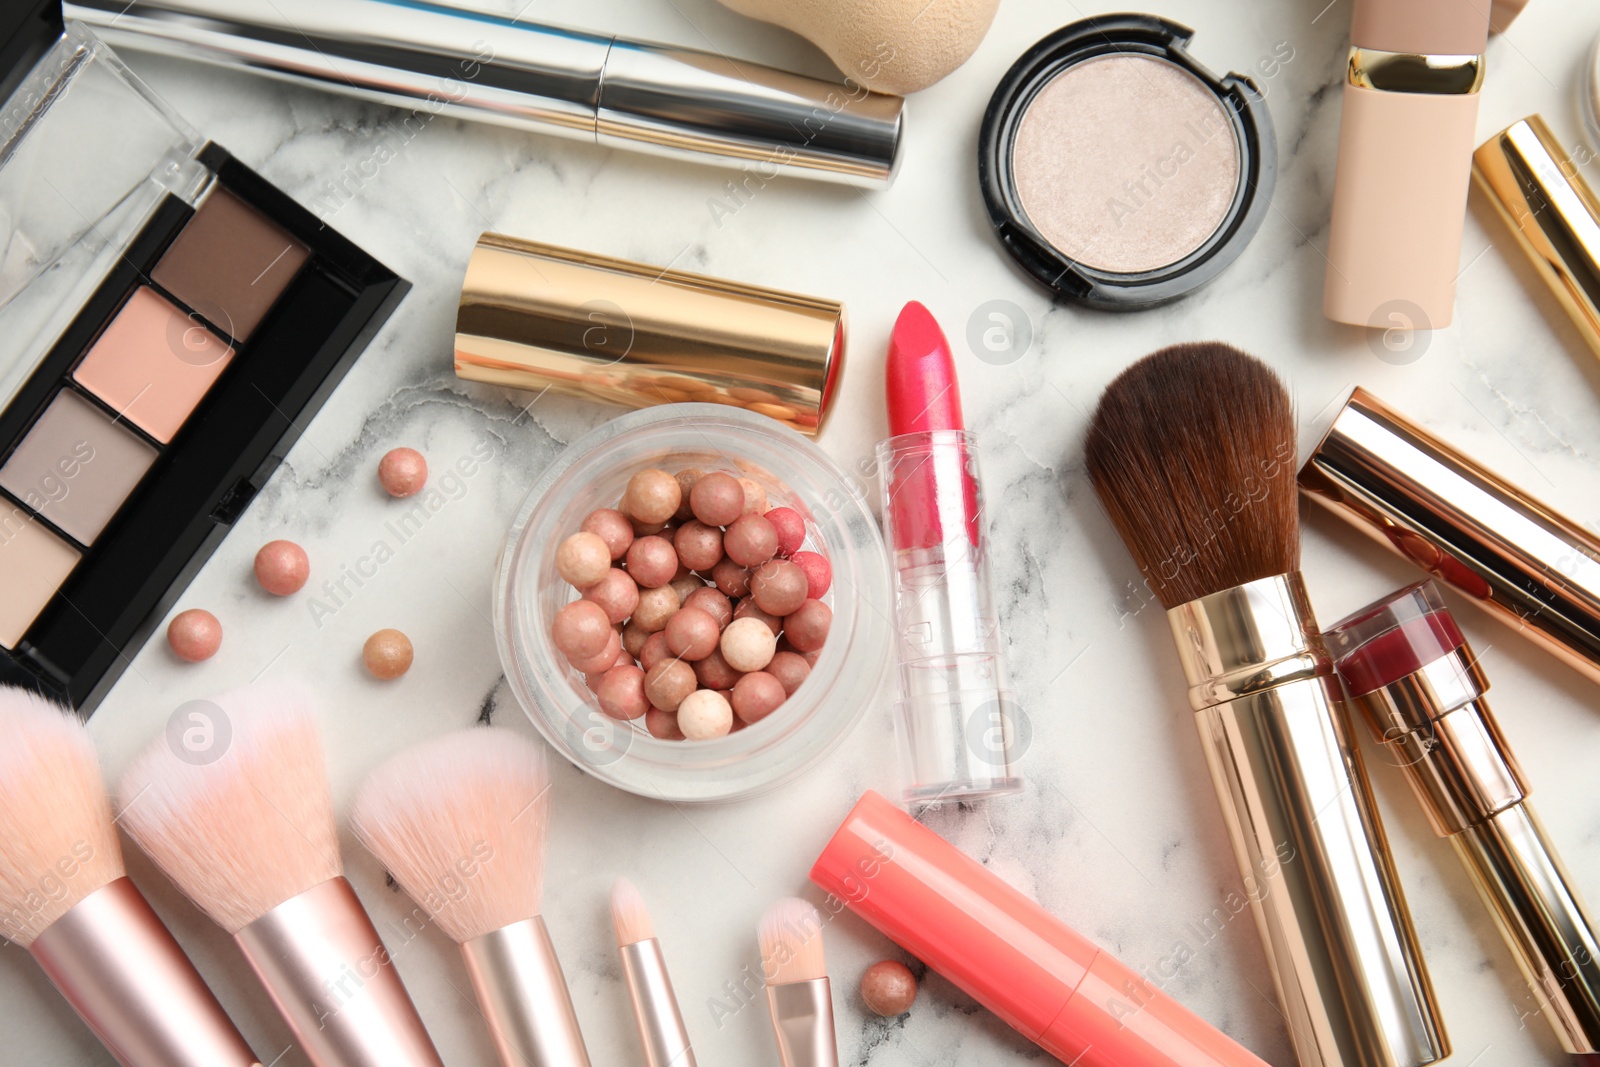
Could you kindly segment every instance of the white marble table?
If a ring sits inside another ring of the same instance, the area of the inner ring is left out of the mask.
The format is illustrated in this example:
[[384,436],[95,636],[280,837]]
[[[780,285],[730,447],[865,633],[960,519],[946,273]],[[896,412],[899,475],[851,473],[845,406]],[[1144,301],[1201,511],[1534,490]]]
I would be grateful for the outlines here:
[[[733,213],[714,210],[726,173],[438,119],[407,140],[395,112],[241,75],[130,54],[131,64],[194,123],[304,202],[322,205],[347,166],[361,176],[331,221],[416,286],[181,602],[219,614],[228,637],[212,662],[181,666],[159,640],[145,647],[91,724],[113,777],[180,702],[257,677],[311,679],[320,691],[337,802],[346,804],[364,771],[409,742],[484,719],[532,731],[503,685],[487,614],[490,566],[506,524],[538,470],[558,449],[616,411],[574,401],[530,398],[457,382],[449,368],[454,307],[468,249],[485,229],[844,299],[854,328],[841,397],[821,444],[843,464],[865,463],[884,428],[881,359],[892,320],[908,298],[926,302],[957,341],[970,419],[987,441],[986,472],[1007,642],[1034,732],[1025,797],[932,820],[965,849],[1134,966],[1165,974],[1165,988],[1277,1066],[1292,1063],[1254,926],[1243,920],[1208,938],[1198,926],[1238,883],[1160,613],[1129,596],[1137,572],[1101,514],[1083,475],[1079,438],[1101,388],[1127,362],[1170,341],[1223,338],[1267,358],[1293,382],[1307,448],[1352,383],[1367,385],[1504,474],[1585,521],[1599,522],[1600,368],[1476,201],[1467,225],[1458,321],[1406,366],[1380,361],[1362,334],[1330,326],[1319,311],[1349,0],[1177,0],[1154,9],[1196,28],[1195,55],[1215,70],[1249,70],[1287,43],[1294,57],[1265,85],[1282,152],[1276,203],[1254,244],[1210,289],[1167,309],[1117,317],[1053,305],[998,253],[977,195],[974,158],[979,118],[995,81],[1022,50],[1065,21],[1115,6],[1006,0],[988,38],[964,69],[912,100],[907,159],[892,191],[870,195],[797,181],[774,181]],[[633,877],[653,907],[703,1067],[775,1063],[764,1007],[733,991],[758,961],[753,926],[774,897],[802,891],[810,858],[859,792],[897,784],[887,703],[879,698],[843,748],[801,781],[756,801],[692,810],[639,800],[558,766],[546,906],[596,1065],[638,1063],[605,900],[616,874]],[[1524,1067],[1564,1060],[1448,846],[1434,838],[1396,771],[1373,759],[1373,778],[1459,1063]],[[1593,760],[1600,747],[1600,690],[1458,600],[1453,600],[1495,683],[1493,701],[1577,882],[1600,903],[1600,814]],[[892,1067],[1039,1062],[1040,1052],[934,975],[909,1016],[889,1022],[865,1015],[853,988],[866,964],[898,950],[851,917],[827,931],[843,1063]],[[1600,15],[1591,4],[1536,0],[1508,37],[1493,42],[1480,134],[1539,110],[1569,147],[1582,144],[1574,83]],[[824,75],[829,64],[799,38],[737,17],[710,0],[542,0],[527,17],[693,45]],[[411,907],[347,837],[349,873],[380,923],[447,1063],[491,1065],[494,1058],[453,946],[431,931],[409,940],[389,926]],[[335,611],[313,613],[313,593],[369,551],[391,513],[373,475],[379,455],[401,443],[423,449],[439,473],[487,439],[494,458],[455,486],[446,506]],[[112,1062],[23,954],[0,951],[0,1062],[38,1067]],[[305,1063],[227,941],[135,854],[131,868],[263,1057],[286,1067]],[[1325,623],[1415,576],[1325,514],[1308,515],[1304,570]],[[988,367],[960,341],[974,309],[994,298],[1017,303],[1031,320],[1032,346],[1011,364]],[[264,596],[248,577],[254,549],[278,535],[302,542],[313,558],[313,586],[285,602]],[[370,681],[357,659],[365,635],[391,625],[415,639],[417,665],[396,684]],[[514,12],[524,0],[478,0]]]

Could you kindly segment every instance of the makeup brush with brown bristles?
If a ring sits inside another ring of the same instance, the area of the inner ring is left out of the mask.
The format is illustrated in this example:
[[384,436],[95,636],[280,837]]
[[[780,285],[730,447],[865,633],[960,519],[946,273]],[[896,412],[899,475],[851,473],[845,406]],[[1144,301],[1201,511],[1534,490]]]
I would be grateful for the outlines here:
[[620,878],[614,884],[611,900],[613,924],[626,983],[644,1056],[645,1067],[696,1067],[696,1061],[650,914],[639,890],[628,879]]
[[212,716],[221,751],[200,762],[160,738],[135,760],[121,782],[122,824],[184,894],[234,938],[314,1067],[443,1067],[376,929],[344,876],[318,726],[306,698],[295,690],[266,687],[236,690],[213,699],[201,714]]
[[1292,1042],[1302,1067],[1373,1063],[1376,1048],[1389,1065],[1422,1065],[1448,1054],[1420,952],[1322,638],[1300,577],[1294,416],[1287,389],[1266,364],[1222,343],[1168,347],[1131,365],[1106,389],[1088,431],[1085,463],[1095,491],[1168,616],[1216,790],[1264,942]]
[[827,975],[821,920],[814,906],[798,898],[784,898],[773,904],[759,921],[758,934],[771,1021],[778,1046],[781,1067],[838,1067],[837,1045],[829,979]]
[[260,1067],[255,1057],[160,919],[128,878],[93,743],[81,721],[65,709],[20,688],[0,687],[0,880],[0,934],[31,953],[60,991],[123,1067]]
[[501,1060],[508,1067],[588,1067],[590,1063],[564,975],[541,912],[548,815],[548,780],[543,747],[505,728],[475,727],[422,742],[392,758],[372,773],[359,790],[350,820],[358,837],[401,886],[459,946]]

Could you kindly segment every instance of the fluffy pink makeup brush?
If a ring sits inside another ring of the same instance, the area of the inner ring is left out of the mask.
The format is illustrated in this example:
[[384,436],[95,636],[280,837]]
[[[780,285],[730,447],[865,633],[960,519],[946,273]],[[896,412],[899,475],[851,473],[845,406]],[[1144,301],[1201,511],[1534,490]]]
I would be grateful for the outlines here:
[[344,877],[318,727],[305,697],[288,689],[260,688],[235,690],[212,701],[232,734],[224,752],[212,762],[199,764],[179,758],[164,738],[156,741],[133,764],[121,782],[122,822],[134,839],[197,906],[232,935],[315,1067],[443,1067],[441,1062],[368,915]]
[[350,819],[357,835],[400,885],[460,947],[482,1011],[504,1067],[589,1067],[590,1063],[564,975],[541,913],[548,806],[548,780],[542,747],[507,729],[478,727],[441,736],[412,747],[374,771],[359,791]]
[[0,934],[28,951],[119,1063],[127,1067],[260,1067],[255,1057],[160,919],[128,878],[93,744],[81,721],[66,710],[22,689],[0,688],[0,860]]

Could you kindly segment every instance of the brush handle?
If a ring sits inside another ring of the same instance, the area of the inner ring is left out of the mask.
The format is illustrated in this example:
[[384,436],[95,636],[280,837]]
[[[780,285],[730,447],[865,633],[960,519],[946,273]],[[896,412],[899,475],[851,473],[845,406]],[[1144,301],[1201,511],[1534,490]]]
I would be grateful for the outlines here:
[[480,1004],[504,1067],[591,1067],[564,975],[543,918],[538,915],[460,944]]
[[49,978],[123,1067],[260,1067],[259,1063],[173,937],[132,882],[125,877],[113,881],[83,899],[45,930],[28,949]]
[[839,1067],[836,1036],[829,979],[824,977],[813,980],[766,986],[769,1011],[782,1067]]
[[234,935],[247,959],[314,1067],[444,1067],[375,928],[348,881],[340,876],[317,885],[270,910]]
[[696,1067],[696,1062],[658,939],[650,938],[618,948],[619,954],[642,1048],[646,1067]]

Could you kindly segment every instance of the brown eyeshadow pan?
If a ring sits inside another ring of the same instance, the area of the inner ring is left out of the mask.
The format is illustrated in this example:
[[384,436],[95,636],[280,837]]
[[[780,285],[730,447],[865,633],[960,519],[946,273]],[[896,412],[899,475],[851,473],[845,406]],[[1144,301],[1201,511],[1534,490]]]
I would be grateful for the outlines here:
[[152,271],[151,279],[236,340],[247,340],[309,257],[308,248],[226,189],[218,186],[210,193]]

